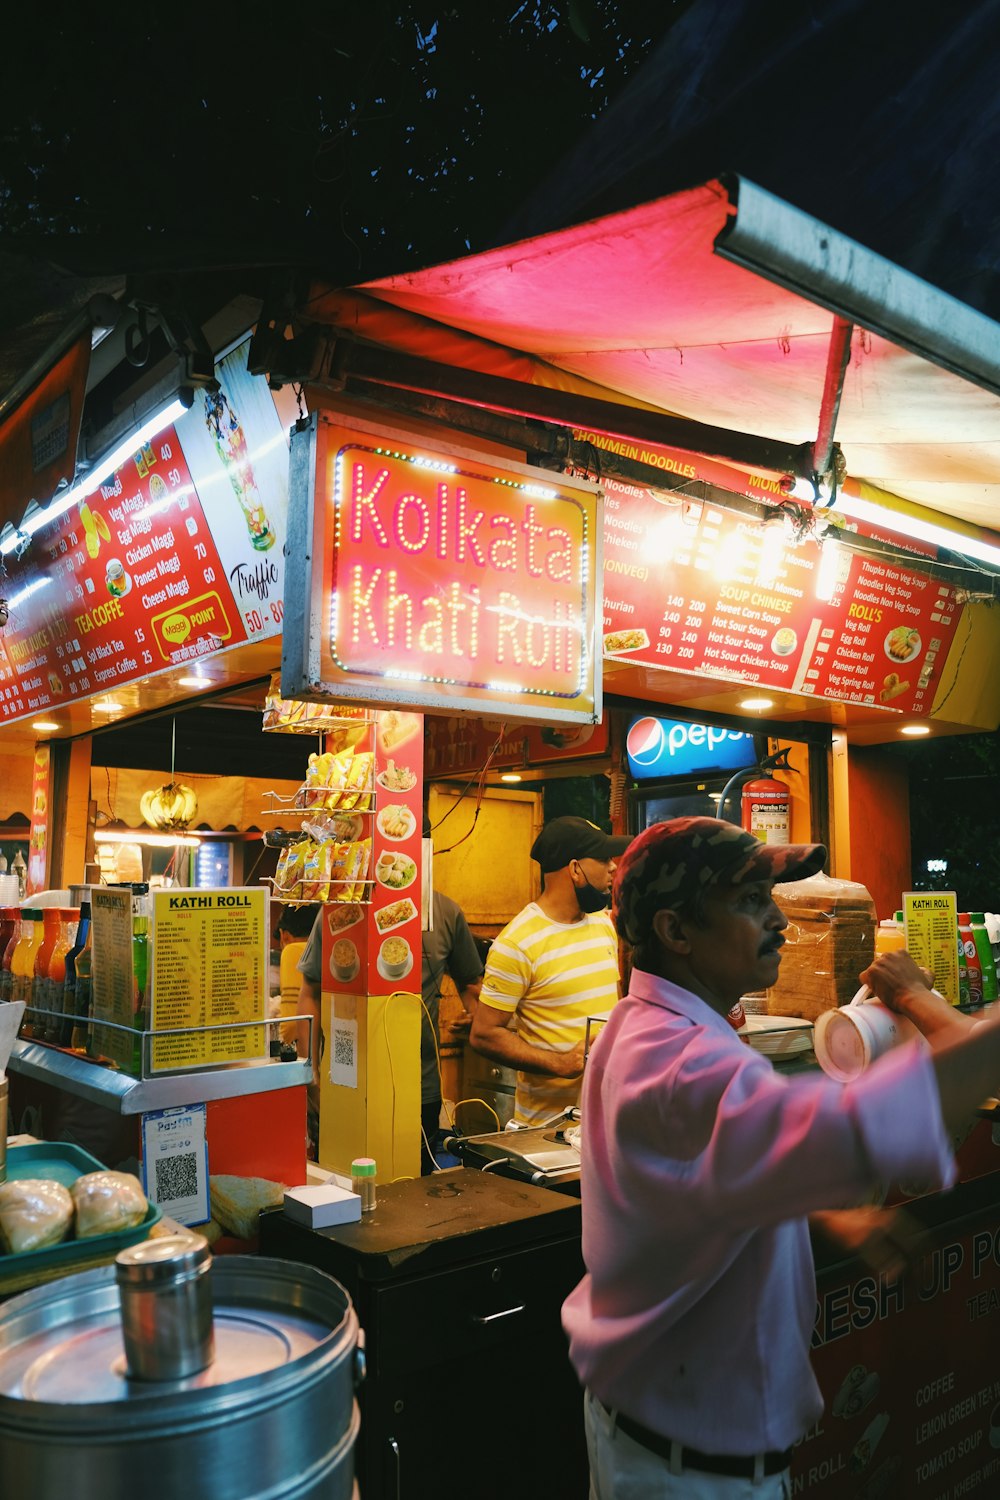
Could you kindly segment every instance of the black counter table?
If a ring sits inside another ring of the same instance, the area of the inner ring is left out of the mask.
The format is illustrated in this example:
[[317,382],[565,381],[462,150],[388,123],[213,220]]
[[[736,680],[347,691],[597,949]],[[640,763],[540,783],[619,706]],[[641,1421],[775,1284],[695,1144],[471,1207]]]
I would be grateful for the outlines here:
[[587,1495],[588,1479],[581,1392],[569,1363],[560,1306],[583,1272],[580,1250],[581,1210],[577,1199],[485,1172],[456,1169],[378,1187],[377,1210],[359,1222],[316,1231],[295,1223],[279,1210],[261,1215],[260,1253],[313,1265],[334,1275],[350,1294],[364,1332],[367,1374],[359,1392],[362,1422],[356,1453],[358,1482],[364,1500],[426,1500],[433,1495],[476,1496],[476,1500],[552,1500]]

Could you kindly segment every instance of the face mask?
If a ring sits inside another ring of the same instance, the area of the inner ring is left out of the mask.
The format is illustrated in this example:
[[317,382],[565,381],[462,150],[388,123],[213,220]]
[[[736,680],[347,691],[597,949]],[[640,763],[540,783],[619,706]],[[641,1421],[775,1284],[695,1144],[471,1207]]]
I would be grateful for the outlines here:
[[576,895],[580,909],[585,913],[595,913],[611,908],[611,892],[601,892],[588,882],[581,887],[575,887]]

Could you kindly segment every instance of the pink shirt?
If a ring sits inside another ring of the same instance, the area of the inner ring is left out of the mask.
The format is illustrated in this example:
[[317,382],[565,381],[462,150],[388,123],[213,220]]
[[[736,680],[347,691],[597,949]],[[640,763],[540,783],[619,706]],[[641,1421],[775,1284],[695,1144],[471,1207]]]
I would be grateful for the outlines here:
[[897,1049],[850,1086],[818,1076],[783,1077],[739,1038],[724,1018],[688,991],[635,969],[628,994],[613,1011],[589,1058],[581,1096],[583,1252],[587,1273],[563,1305],[563,1319],[577,1376],[608,1406],[621,1410],[662,1435],[708,1452],[740,1454],[790,1447],[819,1416],[824,1404],[808,1358],[816,1307],[814,1270],[806,1218],[810,1211],[858,1204],[879,1183],[917,1175],[943,1187],[954,1181],[954,1164],[927,1050],[914,1044]]

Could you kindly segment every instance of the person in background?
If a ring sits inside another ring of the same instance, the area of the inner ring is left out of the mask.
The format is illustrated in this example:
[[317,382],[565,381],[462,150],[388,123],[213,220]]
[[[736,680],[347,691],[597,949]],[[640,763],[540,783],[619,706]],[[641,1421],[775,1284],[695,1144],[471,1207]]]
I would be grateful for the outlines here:
[[[738,1036],[725,1017],[742,995],[776,982],[787,920],[772,898],[773,884],[816,873],[826,857],[822,846],[765,845],[731,823],[691,816],[651,826],[632,843],[618,870],[614,896],[618,931],[634,952],[630,988],[595,1042],[583,1081],[581,1146],[584,1276],[562,1307],[572,1363],[583,1385],[593,1500],[671,1496],[671,1500],[786,1500],[792,1447],[820,1417],[824,1404],[808,1358],[817,1298],[807,1214],[848,1209],[842,1243],[891,1276],[900,1269],[893,1222],[863,1239],[857,1219],[871,1227],[875,1211],[850,1210],[878,1187],[911,1176],[945,1188],[955,1179],[952,1140],[1000,1076],[1000,1023],[960,1016],[928,987],[928,980],[904,951],[881,955],[860,977],[886,1005],[911,1019],[927,1040],[897,1048],[848,1086],[817,1076],[782,1077]],[[837,1229],[837,1212],[822,1215],[827,1232]]]
[[[462,910],[454,900],[435,889],[432,904],[432,929],[422,933],[421,1111],[421,1171],[423,1176],[434,1171],[433,1144],[439,1125],[442,1102],[438,1043],[440,1039],[439,1021],[441,982],[446,971],[452,978],[465,1011],[474,1017],[483,973],[479,951]],[[424,825],[424,838],[431,837],[429,824]]]
[[[321,906],[313,904],[284,905],[275,928],[279,951],[279,981],[280,1013],[287,1016],[297,1014],[301,978],[298,967]],[[295,1042],[297,1034],[297,1024],[289,1021],[280,1027],[281,1042]]]
[[307,1151],[309,1158],[315,1160],[317,1156],[319,1135],[319,1109],[320,1091],[319,1070],[323,1047],[323,1039],[320,1027],[322,1008],[322,906],[318,906],[304,950],[298,960],[297,967],[301,979],[296,1002],[296,1014],[313,1017],[311,1028],[305,1020],[296,1023],[296,1042],[299,1058],[309,1057],[312,1064],[312,1081],[307,1087]]
[[617,858],[629,844],[629,838],[609,835],[584,818],[564,815],[546,824],[532,846],[531,857],[540,863],[543,891],[507,924],[492,944],[470,1035],[470,1045],[488,1058],[518,1069],[513,1123],[524,1126],[544,1124],[573,1108],[578,1102],[589,1018],[606,1017],[620,995],[617,940],[608,910]]

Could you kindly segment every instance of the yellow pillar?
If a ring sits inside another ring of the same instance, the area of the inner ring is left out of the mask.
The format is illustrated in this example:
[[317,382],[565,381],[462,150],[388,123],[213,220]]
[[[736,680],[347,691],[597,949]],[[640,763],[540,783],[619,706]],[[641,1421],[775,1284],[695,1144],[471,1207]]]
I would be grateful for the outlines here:
[[326,1048],[321,1067],[319,1166],[348,1177],[352,1159],[371,1156],[376,1162],[378,1183],[420,1175],[420,1123],[421,1095],[420,1041],[421,1004],[419,994],[399,991],[386,996],[358,996],[324,993],[322,999],[322,1022]]

